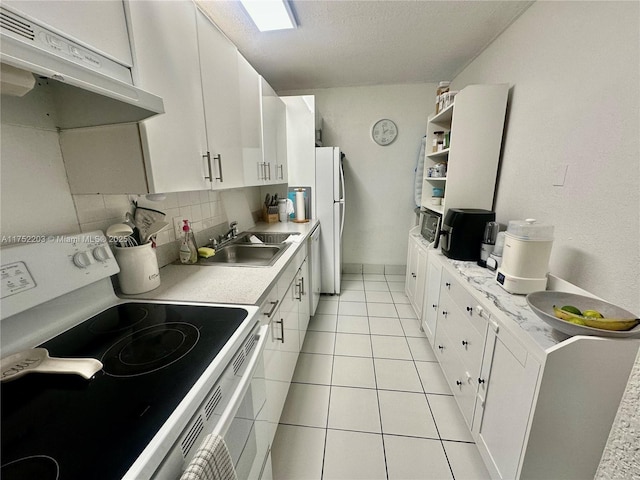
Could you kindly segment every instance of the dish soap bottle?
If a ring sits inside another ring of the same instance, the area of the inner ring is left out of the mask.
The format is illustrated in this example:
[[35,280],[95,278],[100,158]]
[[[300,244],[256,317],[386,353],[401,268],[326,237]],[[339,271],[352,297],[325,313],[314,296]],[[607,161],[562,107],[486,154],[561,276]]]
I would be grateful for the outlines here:
[[184,224],[182,228],[183,232],[183,238],[180,247],[179,252],[179,256],[181,263],[186,264],[193,264],[197,263],[198,257],[196,244],[194,235],[189,225],[188,220],[183,220]]

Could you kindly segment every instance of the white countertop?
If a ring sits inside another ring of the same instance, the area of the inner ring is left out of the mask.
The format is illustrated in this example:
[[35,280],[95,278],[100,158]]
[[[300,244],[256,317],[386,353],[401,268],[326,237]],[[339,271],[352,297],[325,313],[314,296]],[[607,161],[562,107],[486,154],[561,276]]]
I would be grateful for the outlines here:
[[259,223],[249,231],[262,232],[296,232],[300,233],[292,244],[271,267],[257,267],[212,265],[206,266],[194,265],[170,264],[160,269],[161,285],[152,291],[136,295],[119,294],[122,298],[133,299],[144,299],[160,301],[181,301],[254,305],[259,305],[263,296],[275,282],[284,268],[301,248],[306,248],[306,240],[319,221],[312,219],[307,223],[281,222],[271,224]]
[[[526,302],[526,295],[518,295],[507,292],[496,280],[496,273],[486,268],[478,266],[476,262],[452,260],[445,256],[438,250],[429,250],[429,255],[434,254],[438,255],[471,285],[480,296],[499,309],[508,319],[513,321],[519,328],[528,335],[535,345],[544,351],[562,342],[570,337],[561,332],[556,331],[536,315]],[[427,247],[428,242],[418,234],[411,233]]]

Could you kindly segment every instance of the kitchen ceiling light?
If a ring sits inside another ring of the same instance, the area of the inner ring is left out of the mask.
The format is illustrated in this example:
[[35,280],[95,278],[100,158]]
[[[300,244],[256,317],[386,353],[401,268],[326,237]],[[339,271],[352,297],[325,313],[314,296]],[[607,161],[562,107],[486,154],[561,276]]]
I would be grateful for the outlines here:
[[288,29],[292,29],[297,27],[296,23],[287,0],[240,0],[242,5],[257,27],[261,32],[268,31]]

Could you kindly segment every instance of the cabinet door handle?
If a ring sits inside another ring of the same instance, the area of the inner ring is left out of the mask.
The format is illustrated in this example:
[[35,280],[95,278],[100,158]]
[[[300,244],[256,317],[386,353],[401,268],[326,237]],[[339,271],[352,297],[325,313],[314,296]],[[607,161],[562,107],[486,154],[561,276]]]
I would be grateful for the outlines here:
[[208,181],[213,182],[212,165],[210,152],[205,153],[207,154],[202,155],[202,157],[207,159],[208,172],[208,176],[203,177]]
[[435,304],[433,304],[432,307],[433,309],[437,309],[437,305]]
[[468,341],[462,340],[462,342],[461,342],[464,347],[468,346]]
[[300,292],[301,296],[304,295],[305,295],[304,278],[305,277],[301,277],[300,282],[301,287],[300,288]]
[[218,160],[218,163],[220,176],[215,178],[218,180],[223,183],[222,161],[221,163],[221,154],[218,154],[213,157],[213,158]]
[[452,284],[448,282],[444,284],[446,285],[445,286],[450,289],[451,285]]
[[280,179],[283,180],[284,180],[283,165],[281,164],[277,167],[280,171]]
[[467,312],[472,313],[473,309],[472,307],[467,306],[466,308]]
[[266,170],[268,174],[266,180],[271,180],[271,165],[269,161],[267,164],[266,162]]
[[300,301],[302,300],[302,290],[301,283],[297,283],[296,282],[295,287],[298,291],[298,295],[297,295],[294,293],[295,300],[296,299]]
[[478,383],[480,384],[484,384],[485,382],[485,380],[481,378],[478,378]]
[[416,274],[412,272],[411,274],[413,278],[416,278],[418,276]]
[[462,384],[464,383],[458,380],[456,380],[456,385],[460,386],[464,385]]
[[447,311],[442,311],[443,316],[447,317],[448,313]]
[[273,305],[272,306],[271,310],[267,313],[264,313],[264,316],[265,315],[269,318],[272,316],[276,309],[279,302],[279,300],[278,300],[274,302],[269,302]]
[[280,338],[276,338],[277,341],[282,341],[280,342],[284,343],[284,319],[279,319],[281,320],[277,321],[274,322],[280,324],[281,328],[281,336]]
[[438,345],[438,347],[442,353],[443,349],[444,351],[444,346],[440,345]]

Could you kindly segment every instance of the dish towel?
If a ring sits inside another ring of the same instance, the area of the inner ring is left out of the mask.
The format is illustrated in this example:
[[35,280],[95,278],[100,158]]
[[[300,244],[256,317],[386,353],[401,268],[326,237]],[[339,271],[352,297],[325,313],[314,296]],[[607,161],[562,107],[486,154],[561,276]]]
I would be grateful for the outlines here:
[[229,451],[223,438],[217,435],[208,435],[203,441],[187,468],[179,480],[238,480]]

